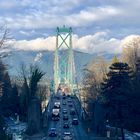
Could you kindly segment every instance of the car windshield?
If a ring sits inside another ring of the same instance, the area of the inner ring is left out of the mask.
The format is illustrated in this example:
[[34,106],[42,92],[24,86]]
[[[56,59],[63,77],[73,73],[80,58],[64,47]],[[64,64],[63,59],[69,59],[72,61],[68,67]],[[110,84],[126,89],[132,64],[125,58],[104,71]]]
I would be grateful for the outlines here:
[[71,133],[69,132],[65,132],[64,135],[71,135]]
[[68,100],[68,102],[72,102],[72,100]]
[[75,120],[77,120],[77,118],[72,119]]
[[57,129],[55,128],[51,128],[51,131],[55,131]]

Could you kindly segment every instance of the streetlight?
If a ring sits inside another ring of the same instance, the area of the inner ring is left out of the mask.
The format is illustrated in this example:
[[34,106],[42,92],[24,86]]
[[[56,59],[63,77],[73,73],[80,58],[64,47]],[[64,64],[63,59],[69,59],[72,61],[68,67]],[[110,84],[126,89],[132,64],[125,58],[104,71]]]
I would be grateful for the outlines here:
[[110,138],[110,131],[109,120],[106,120],[106,128],[107,134],[107,138]]

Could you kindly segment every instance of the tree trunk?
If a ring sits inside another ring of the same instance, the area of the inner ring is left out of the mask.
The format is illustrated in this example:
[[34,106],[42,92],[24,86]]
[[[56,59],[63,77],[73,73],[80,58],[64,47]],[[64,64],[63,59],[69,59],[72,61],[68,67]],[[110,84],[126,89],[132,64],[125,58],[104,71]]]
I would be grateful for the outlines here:
[[118,127],[115,127],[115,135],[118,139]]
[[121,129],[122,140],[125,140],[124,130],[122,126]]

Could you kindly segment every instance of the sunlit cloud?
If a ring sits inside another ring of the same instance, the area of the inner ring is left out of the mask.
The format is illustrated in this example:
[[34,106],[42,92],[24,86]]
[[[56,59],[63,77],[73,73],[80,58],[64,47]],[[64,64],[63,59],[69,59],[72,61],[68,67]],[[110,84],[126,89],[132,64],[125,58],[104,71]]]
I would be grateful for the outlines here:
[[[16,42],[15,48],[27,50],[31,48],[35,50],[41,50],[45,49],[50,50],[54,50],[55,46],[55,37],[53,32],[57,26],[61,26],[65,25],[74,29],[73,45],[74,49],[81,50],[87,52],[98,52],[102,51],[113,52],[121,52],[120,41],[126,36],[133,34],[140,34],[139,26],[140,24],[140,14],[138,13],[140,5],[140,1],[136,0],[132,4],[132,0],[105,0],[107,1],[99,0],[95,0],[93,3],[93,0],[60,0],[62,1],[53,0],[49,1],[45,0],[1,0],[0,9],[0,25],[6,24],[12,33],[15,38]],[[110,34],[106,33],[106,30],[109,30]]]
[[[88,53],[98,53],[102,52],[113,53],[121,53],[122,50],[121,50],[120,46],[121,40],[115,38],[107,39],[108,35],[106,32],[99,32],[93,35],[88,35],[80,37],[78,35],[74,34],[73,37],[72,42],[73,40],[73,49]],[[28,40],[30,41],[25,40],[15,41],[14,49],[15,48],[21,50],[29,50],[38,51],[45,50],[54,51],[56,46],[56,37],[54,36],[49,36],[51,37],[43,38],[37,38],[33,40]],[[60,39],[59,42],[61,41]]]

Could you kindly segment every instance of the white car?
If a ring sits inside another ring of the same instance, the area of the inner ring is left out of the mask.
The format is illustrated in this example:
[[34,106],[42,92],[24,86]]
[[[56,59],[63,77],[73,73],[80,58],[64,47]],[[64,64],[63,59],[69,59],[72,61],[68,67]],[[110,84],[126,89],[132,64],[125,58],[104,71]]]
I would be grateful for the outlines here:
[[13,140],[23,140],[23,137],[21,135],[14,133],[13,134]]
[[64,132],[63,140],[72,140],[73,138],[72,139],[72,134],[69,132]]

